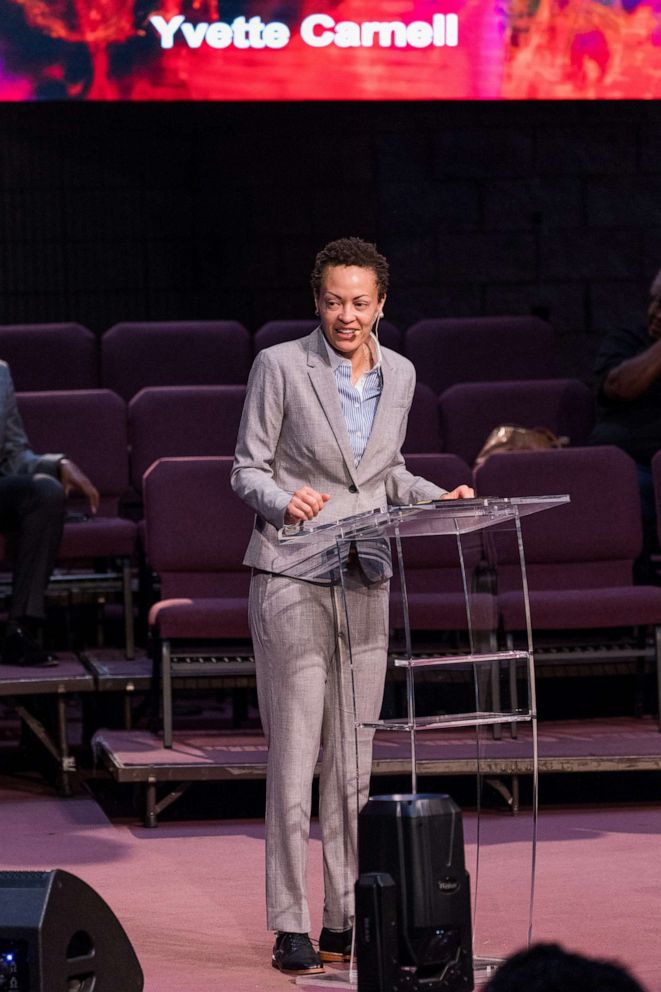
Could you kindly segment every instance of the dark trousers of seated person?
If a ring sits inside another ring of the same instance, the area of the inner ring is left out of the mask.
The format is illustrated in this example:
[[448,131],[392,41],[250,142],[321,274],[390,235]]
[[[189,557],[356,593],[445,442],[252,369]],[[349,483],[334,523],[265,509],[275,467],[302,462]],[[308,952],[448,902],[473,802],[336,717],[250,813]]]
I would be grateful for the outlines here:
[[641,516],[643,541],[641,553],[634,563],[633,568],[634,582],[639,585],[658,584],[660,580],[657,566],[654,559],[659,553],[659,542],[657,532],[656,507],[654,486],[651,467],[647,465],[637,464],[637,470],[641,502]]
[[41,620],[45,617],[45,590],[54,567],[60,544],[63,530],[65,498],[63,487],[54,477],[42,473],[32,476],[9,476],[0,478],[0,530],[7,539],[9,556],[13,565],[12,591],[10,618],[14,620],[34,619]]

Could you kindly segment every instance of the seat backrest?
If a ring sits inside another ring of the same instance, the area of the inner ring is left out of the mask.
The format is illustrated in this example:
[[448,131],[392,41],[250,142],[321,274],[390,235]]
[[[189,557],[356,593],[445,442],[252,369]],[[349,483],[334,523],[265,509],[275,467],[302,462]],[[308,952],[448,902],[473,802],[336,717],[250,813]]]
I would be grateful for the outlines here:
[[[254,336],[254,351],[255,355],[264,348],[287,341],[297,339],[311,333],[320,321],[313,319],[293,319],[291,320],[275,320],[267,322],[258,329]],[[379,324],[379,341],[386,347],[401,352],[402,340],[401,332],[396,326],[385,320],[381,320]]]
[[254,354],[256,355],[263,349],[271,346],[303,337],[311,333],[318,324],[318,320],[312,319],[292,319],[288,320],[274,320],[266,322],[255,333],[253,339]]
[[408,419],[407,433],[402,448],[403,452],[420,453],[439,453],[443,447],[439,425],[439,415],[438,398],[431,388],[422,383],[416,383],[414,395]]
[[103,385],[128,400],[144,387],[164,385],[241,384],[247,382],[252,356],[252,342],[248,331],[237,321],[180,321],[135,323],[123,322],[115,325],[104,334],[101,341],[101,372]]
[[205,458],[163,458],[149,468],[144,477],[145,530],[147,555],[150,566],[161,575],[162,597],[231,594],[238,573],[244,586],[250,572],[241,564],[253,528],[254,514],[232,491],[230,481],[233,459],[229,457]]
[[404,335],[404,353],[414,364],[419,380],[440,393],[456,383],[545,378],[553,377],[559,373],[558,349],[553,330],[548,323],[534,316],[423,319],[407,329]]
[[[500,453],[490,456],[475,473],[475,486],[479,496],[535,496],[568,494],[572,502],[523,518],[522,523],[528,578],[532,588],[585,588],[632,584],[632,562],[641,551],[642,535],[639,491],[635,464],[627,454],[614,446]],[[499,547],[499,560],[504,563],[516,561],[514,541]]]
[[26,391],[85,389],[95,389],[99,386],[97,337],[90,331],[78,323],[44,323],[46,324],[0,325],[0,358],[9,364],[16,390]]
[[[403,555],[406,568],[407,583],[412,590],[419,588],[423,580],[421,575],[415,573],[421,570],[433,570],[433,581],[437,589],[448,588],[448,583],[442,580],[449,577],[453,588],[459,589],[456,573],[458,562],[457,540],[454,536],[444,535],[437,537],[414,537],[406,538],[403,549]],[[415,475],[423,478],[449,491],[462,484],[471,484],[471,472],[468,466],[457,456],[447,453],[405,455],[406,468]],[[450,568],[452,575],[445,577],[441,572]],[[429,580],[425,576],[424,583]]]
[[421,453],[412,453],[405,453],[406,468],[414,475],[420,476],[436,485],[449,491],[463,484],[472,485],[471,469],[461,458],[454,454],[445,452]]
[[37,453],[62,452],[78,464],[96,486],[102,497],[100,512],[116,512],[118,500],[128,489],[128,448],[126,403],[110,390],[78,390],[76,391],[28,392],[17,394],[17,403],[31,446]]
[[149,387],[140,391],[128,404],[131,484],[141,493],[143,475],[152,463],[160,458],[182,456],[228,456],[234,453],[238,428],[245,398],[246,387],[241,385],[212,386]]
[[544,426],[559,436],[566,436],[572,446],[581,446],[586,443],[595,421],[594,400],[591,392],[581,381],[568,379],[552,379],[458,384],[450,387],[439,397],[440,427],[444,450],[454,452],[472,465],[491,431],[502,424],[531,428]]

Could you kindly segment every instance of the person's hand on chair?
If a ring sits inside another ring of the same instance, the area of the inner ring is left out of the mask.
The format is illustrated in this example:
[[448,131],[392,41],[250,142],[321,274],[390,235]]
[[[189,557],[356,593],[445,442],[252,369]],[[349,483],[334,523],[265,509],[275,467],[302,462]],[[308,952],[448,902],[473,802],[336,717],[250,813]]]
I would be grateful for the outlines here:
[[73,491],[81,491],[88,499],[91,513],[96,514],[99,506],[100,496],[98,491],[91,481],[85,474],[74,462],[67,458],[60,460],[59,471],[60,481],[67,497]]

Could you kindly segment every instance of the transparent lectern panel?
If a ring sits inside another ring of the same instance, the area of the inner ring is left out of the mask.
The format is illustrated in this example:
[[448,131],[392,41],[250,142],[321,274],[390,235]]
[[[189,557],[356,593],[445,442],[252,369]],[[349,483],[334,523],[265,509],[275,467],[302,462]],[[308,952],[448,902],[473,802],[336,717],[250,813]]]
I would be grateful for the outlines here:
[[[463,805],[467,868],[471,876],[476,985],[488,972],[490,964],[529,942],[532,931],[537,811],[537,744],[534,666],[524,551],[522,518],[567,502],[568,496],[448,501],[374,512],[330,523],[308,523],[281,531],[282,554],[289,557],[291,575],[342,582],[346,562],[357,553],[364,568],[383,574],[392,562],[389,676],[381,719],[371,726],[375,731],[373,772],[396,774],[410,769],[412,793],[423,780],[423,789],[453,793],[453,782],[469,781],[473,787]],[[519,632],[516,642],[505,641],[500,627],[499,596],[505,592],[518,606]]]
[[284,526],[279,535],[282,544],[306,544],[312,553],[323,546],[328,547],[338,540],[352,541],[385,535],[394,536],[396,530],[403,537],[421,535],[465,533],[492,526],[498,522],[520,518],[569,501],[567,494],[535,497],[481,498],[454,500],[442,500],[370,510],[336,520],[325,518],[323,512],[313,520]]
[[477,976],[485,972],[478,963],[502,958],[526,944],[531,937],[535,876],[537,809],[537,741],[536,698],[533,648],[526,580],[525,545],[526,521],[517,516],[497,522],[482,532],[482,576],[497,597],[506,591],[516,604],[522,627],[520,636],[513,643],[499,630],[497,660],[484,663],[476,684],[476,705],[480,709],[485,701],[503,716],[503,722],[476,727],[476,809],[467,815],[466,853],[473,884],[474,950]]
[[[528,612],[521,526],[518,514],[502,514],[488,526],[457,533],[394,539],[391,611],[391,669],[385,709],[375,739],[375,755],[410,747],[413,791],[446,791],[456,799],[455,786],[464,812],[467,863],[472,887],[473,941],[477,981],[488,976],[490,965],[528,941],[531,927],[536,821],[536,707],[533,659],[525,624]],[[508,645],[501,633],[497,596],[502,588],[517,599],[524,630],[516,645]],[[405,605],[408,609],[408,641]]]

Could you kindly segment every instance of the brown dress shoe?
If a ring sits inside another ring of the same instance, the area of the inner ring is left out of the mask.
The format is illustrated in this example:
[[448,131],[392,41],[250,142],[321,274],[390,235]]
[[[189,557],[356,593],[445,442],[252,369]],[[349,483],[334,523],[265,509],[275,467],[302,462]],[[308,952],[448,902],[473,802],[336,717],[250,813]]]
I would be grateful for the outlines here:
[[351,960],[352,937],[352,928],[340,932],[332,931],[323,927],[319,939],[319,956],[322,962],[347,962]]

